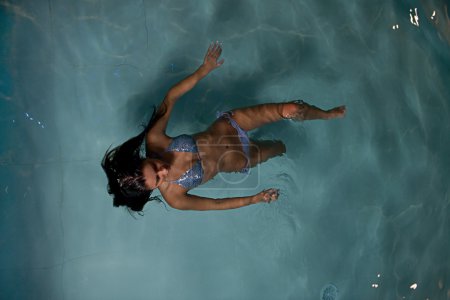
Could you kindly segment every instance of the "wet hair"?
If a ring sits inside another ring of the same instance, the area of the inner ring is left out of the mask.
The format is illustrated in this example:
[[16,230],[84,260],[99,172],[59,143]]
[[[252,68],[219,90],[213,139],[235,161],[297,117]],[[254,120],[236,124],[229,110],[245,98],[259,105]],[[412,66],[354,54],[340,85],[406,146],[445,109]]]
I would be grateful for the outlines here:
[[[143,163],[145,158],[140,155],[140,149],[141,145],[144,141],[147,132],[152,128],[155,123],[165,112],[164,110],[156,115],[156,108],[153,106],[153,112],[150,120],[146,126],[142,125],[144,128],[142,132],[126,141],[122,144],[110,150],[111,145],[107,150],[102,160],[101,165],[106,174],[108,181],[107,190],[113,197],[113,204],[115,207],[126,206],[129,212],[138,212],[142,215],[142,211],[145,204],[149,201],[156,200],[162,202],[159,197],[150,197],[154,190],[147,190],[145,186],[145,179],[142,172]],[[158,154],[151,152],[146,154],[147,157],[158,157]]]

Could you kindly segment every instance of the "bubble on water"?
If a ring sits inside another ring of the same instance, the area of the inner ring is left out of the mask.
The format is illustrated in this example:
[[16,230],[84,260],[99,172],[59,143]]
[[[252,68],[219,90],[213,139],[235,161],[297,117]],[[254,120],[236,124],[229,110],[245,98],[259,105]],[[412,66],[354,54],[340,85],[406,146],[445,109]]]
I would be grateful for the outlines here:
[[414,25],[418,27],[419,27],[419,18],[417,10],[417,8],[415,8],[414,11],[411,9],[410,10],[410,22]]
[[337,300],[338,298],[338,290],[336,286],[332,284],[327,284],[327,285],[323,287],[321,291],[321,295],[320,300]]
[[[29,113],[25,112],[25,117],[31,121],[35,121],[39,127],[44,128],[45,128],[43,122],[40,121],[31,116]],[[13,119],[12,122],[15,123],[15,119]]]
[[433,11],[433,13],[431,17],[431,18],[433,21],[436,15],[436,11]]

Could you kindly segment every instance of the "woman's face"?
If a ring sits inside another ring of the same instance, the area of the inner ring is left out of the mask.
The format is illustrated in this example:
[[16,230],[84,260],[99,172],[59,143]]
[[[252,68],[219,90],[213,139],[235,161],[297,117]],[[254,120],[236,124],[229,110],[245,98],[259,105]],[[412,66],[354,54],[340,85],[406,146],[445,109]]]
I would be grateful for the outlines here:
[[170,169],[170,165],[163,161],[158,159],[145,159],[143,165],[143,170],[142,170],[145,180],[145,184],[147,189],[153,189],[157,188],[164,183]]

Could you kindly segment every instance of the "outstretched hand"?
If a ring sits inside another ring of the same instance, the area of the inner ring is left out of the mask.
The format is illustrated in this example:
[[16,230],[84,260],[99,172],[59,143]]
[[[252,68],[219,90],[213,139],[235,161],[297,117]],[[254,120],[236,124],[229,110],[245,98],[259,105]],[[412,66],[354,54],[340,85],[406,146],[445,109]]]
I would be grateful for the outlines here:
[[218,60],[222,52],[222,44],[217,41],[212,43],[211,43],[204,58],[203,67],[204,67],[210,72],[216,68],[220,67],[224,62],[224,59],[223,59],[219,61]]
[[266,189],[259,193],[253,196],[253,203],[255,203],[264,202],[269,203],[278,199],[279,195],[279,189],[271,188],[267,189]]

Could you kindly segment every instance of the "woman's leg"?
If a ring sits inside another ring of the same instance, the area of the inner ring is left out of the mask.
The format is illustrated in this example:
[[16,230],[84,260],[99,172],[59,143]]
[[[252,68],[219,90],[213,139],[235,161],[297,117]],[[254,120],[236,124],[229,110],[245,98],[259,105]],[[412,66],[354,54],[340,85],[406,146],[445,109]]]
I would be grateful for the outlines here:
[[[304,103],[287,102],[289,103],[271,103],[236,109],[232,110],[233,114],[231,117],[243,130],[248,131],[268,123],[278,121],[284,119],[309,120],[318,119],[329,119],[343,116],[345,113],[345,107],[341,106],[327,111],[322,110],[314,106]],[[214,122],[205,132],[197,135],[196,139],[209,141],[206,144],[225,146],[226,150],[222,151],[217,151],[210,155],[217,164],[217,170],[223,172],[234,172],[239,171],[247,167],[248,160],[245,154],[243,142],[238,135],[237,129],[230,125],[230,121],[225,117],[221,117]],[[281,155],[286,152],[285,145],[280,141],[259,141],[250,139],[249,150],[250,168],[273,157]]]
[[302,102],[287,102],[285,103],[270,103],[241,108],[232,110],[233,114],[233,118],[243,130],[248,131],[259,127],[265,124],[278,121],[283,119],[308,120],[322,119],[326,120],[344,116],[345,112],[345,106],[336,107],[330,110],[325,111],[315,106]]
[[[236,137],[235,143],[228,144],[225,151],[220,153],[220,157],[218,160],[218,170],[221,172],[241,172],[247,167],[251,168],[260,163],[264,162],[273,157],[280,156],[286,152],[286,148],[283,142],[271,140],[256,140],[250,139],[249,151],[249,155],[248,159],[242,150],[242,146]],[[226,138],[230,139],[231,137]]]
[[271,158],[276,156],[280,156],[286,152],[286,147],[282,141],[272,140],[256,140],[250,139],[251,143],[250,144],[250,167],[253,167],[260,163],[266,161]]

